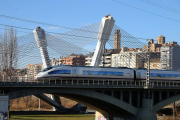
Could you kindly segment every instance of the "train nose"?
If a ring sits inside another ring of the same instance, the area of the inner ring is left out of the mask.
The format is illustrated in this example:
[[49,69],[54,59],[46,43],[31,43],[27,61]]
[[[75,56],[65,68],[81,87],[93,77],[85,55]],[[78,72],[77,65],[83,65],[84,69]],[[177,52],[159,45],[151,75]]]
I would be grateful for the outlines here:
[[36,74],[38,75],[35,75],[34,79],[38,79],[40,75],[40,73]]
[[34,78],[34,79],[38,79],[42,77],[42,72],[38,73]]

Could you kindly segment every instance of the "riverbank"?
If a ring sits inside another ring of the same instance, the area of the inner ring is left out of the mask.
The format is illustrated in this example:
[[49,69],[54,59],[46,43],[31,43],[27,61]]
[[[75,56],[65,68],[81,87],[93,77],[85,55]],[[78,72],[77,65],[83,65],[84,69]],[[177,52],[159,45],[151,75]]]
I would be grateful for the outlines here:
[[80,114],[71,114],[63,115],[55,114],[51,115],[53,114],[49,115],[18,115],[12,114],[11,116],[11,120],[60,120],[58,119],[65,120],[94,120],[95,118],[95,116],[94,115]]

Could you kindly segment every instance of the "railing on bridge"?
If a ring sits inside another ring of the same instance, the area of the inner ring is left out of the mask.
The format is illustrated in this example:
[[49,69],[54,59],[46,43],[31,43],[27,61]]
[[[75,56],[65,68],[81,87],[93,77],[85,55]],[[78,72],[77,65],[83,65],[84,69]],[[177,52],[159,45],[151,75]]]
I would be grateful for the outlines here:
[[[0,81],[0,86],[7,86],[11,85],[22,86],[29,86],[27,85],[36,86],[85,86],[102,87],[142,87],[146,86],[146,81],[128,80],[123,80],[105,79],[74,79],[70,78],[52,79],[38,79],[23,77],[14,77],[7,79],[1,82]],[[166,87],[175,88],[180,87],[180,82],[170,81],[150,81],[149,87],[151,88],[162,87]]]

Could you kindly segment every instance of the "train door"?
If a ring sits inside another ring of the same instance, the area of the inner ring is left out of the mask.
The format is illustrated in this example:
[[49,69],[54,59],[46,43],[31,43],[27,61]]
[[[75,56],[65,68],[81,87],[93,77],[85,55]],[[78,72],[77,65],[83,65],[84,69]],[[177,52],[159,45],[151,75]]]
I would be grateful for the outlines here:
[[136,79],[139,80],[141,79],[141,70],[136,70]]
[[77,72],[77,67],[72,67],[72,76],[76,77],[78,73],[77,74],[78,70]]
[[146,80],[146,72],[148,71],[144,70],[141,70],[141,77],[140,75],[141,79],[140,77],[141,80]]

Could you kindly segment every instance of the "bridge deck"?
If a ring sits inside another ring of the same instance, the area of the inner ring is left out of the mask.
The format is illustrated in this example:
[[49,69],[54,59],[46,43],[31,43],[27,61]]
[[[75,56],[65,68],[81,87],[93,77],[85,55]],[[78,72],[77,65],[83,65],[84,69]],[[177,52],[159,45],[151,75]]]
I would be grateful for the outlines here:
[[27,80],[12,80],[1,82],[0,81],[0,86],[3,87],[64,87],[83,88],[123,88],[142,89],[180,89],[180,84],[179,82],[163,81],[151,81],[148,87],[146,87],[146,82],[144,81],[125,80],[110,80],[112,79],[104,80],[80,79],[52,79],[54,80],[50,79],[32,80]]

